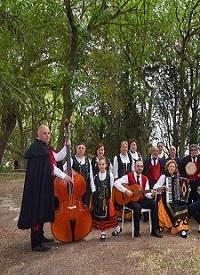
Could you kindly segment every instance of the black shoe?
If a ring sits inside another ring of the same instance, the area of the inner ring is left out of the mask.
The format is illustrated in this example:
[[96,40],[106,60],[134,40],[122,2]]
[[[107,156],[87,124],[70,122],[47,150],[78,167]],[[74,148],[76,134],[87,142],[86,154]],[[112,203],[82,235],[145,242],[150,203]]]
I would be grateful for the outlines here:
[[101,235],[100,240],[103,241],[107,240],[106,239],[106,234],[104,233],[102,234]]
[[152,231],[151,235],[157,237],[158,238],[162,238],[163,237],[160,233],[159,231]]
[[54,239],[49,238],[49,239],[43,236],[42,239],[42,243],[47,243],[54,242]]
[[51,249],[51,248],[44,245],[45,244],[41,244],[37,246],[33,248],[32,247],[32,251],[39,252],[45,252]]
[[180,234],[182,238],[187,238],[187,232],[183,230],[183,231],[180,232]]
[[119,232],[116,230],[115,229],[112,233],[112,236],[116,236],[120,234],[122,232],[122,228],[120,226],[120,231]]
[[139,238],[140,236],[141,238],[141,235],[139,231],[135,231],[134,234],[134,236]]

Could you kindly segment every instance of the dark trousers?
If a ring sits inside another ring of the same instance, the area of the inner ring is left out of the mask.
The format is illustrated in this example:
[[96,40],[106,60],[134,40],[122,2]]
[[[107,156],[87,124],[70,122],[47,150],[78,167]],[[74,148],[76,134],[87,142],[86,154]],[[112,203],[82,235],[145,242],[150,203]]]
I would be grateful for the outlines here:
[[44,235],[44,233],[43,228],[44,224],[38,224],[33,226],[32,225],[31,232],[31,247],[34,248],[42,243],[42,239]]
[[135,202],[129,202],[126,206],[134,211],[134,229],[135,231],[139,231],[140,227],[140,223],[141,211],[142,208],[149,209],[151,210],[152,226],[152,232],[154,232],[158,230],[159,228],[158,213],[157,202],[152,199],[144,198],[145,199]]
[[200,181],[198,180],[196,181],[191,181],[190,183],[190,187],[191,191],[189,195],[188,204],[192,204],[190,203],[195,202],[199,200],[200,200],[200,196],[197,191],[197,189],[200,185]]
[[190,204],[188,208],[189,208],[189,214],[194,217],[194,218],[200,225],[200,200],[199,200],[195,202],[191,204]]

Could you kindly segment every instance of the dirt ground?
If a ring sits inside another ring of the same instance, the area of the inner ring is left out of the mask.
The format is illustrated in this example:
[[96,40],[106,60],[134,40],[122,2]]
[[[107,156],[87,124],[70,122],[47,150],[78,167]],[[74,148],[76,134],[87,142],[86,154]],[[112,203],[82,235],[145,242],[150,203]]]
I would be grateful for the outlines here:
[[[142,238],[131,238],[131,222],[126,222],[124,230],[118,237],[112,237],[110,230],[107,239],[104,243],[99,240],[99,232],[94,230],[83,240],[75,243],[63,244],[56,241],[51,245],[52,249],[46,253],[32,252],[30,248],[30,234],[29,230],[19,230],[16,225],[18,217],[23,187],[23,181],[24,175],[21,173],[11,173],[9,174],[0,174],[0,215],[1,219],[0,226],[0,274],[65,274],[69,275],[90,274],[108,275],[113,274],[119,275],[120,274],[163,274],[200,274],[200,251],[199,247],[200,241],[200,235],[197,231],[197,224],[191,219],[190,226],[191,230],[187,239],[183,239],[179,236],[173,236],[167,231],[162,239],[158,239],[149,235],[148,223],[141,223]],[[47,238],[51,236],[50,227],[48,223],[45,228]]]

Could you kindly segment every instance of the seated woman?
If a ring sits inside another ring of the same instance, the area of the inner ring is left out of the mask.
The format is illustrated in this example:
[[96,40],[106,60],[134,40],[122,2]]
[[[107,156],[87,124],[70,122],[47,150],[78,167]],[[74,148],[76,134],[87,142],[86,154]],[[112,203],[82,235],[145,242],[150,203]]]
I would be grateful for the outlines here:
[[[161,198],[158,203],[158,211],[160,230],[163,231],[167,229],[167,230],[171,231],[172,234],[176,234],[179,233],[183,238],[187,238],[187,231],[189,230],[188,225],[188,212],[187,205],[183,203],[179,202],[175,202],[171,203],[167,202],[166,197],[166,192],[162,192]],[[166,185],[166,179],[170,180],[172,184],[172,186],[175,185],[175,182],[178,177],[177,174],[177,165],[175,160],[169,160],[166,164],[166,171],[165,175],[161,175],[159,179],[153,188],[156,189],[158,188]]]

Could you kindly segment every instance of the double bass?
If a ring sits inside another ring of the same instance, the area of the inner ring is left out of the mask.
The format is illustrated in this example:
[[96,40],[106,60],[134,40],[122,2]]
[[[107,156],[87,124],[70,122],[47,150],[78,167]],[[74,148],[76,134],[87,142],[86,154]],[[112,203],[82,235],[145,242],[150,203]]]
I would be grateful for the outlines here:
[[[55,178],[54,183],[54,193],[56,205],[55,215],[55,219],[51,226],[52,233],[55,238],[60,241],[65,242],[72,242],[80,240],[87,236],[91,229],[92,225],[92,218],[89,210],[87,206],[83,205],[82,201],[82,197],[86,190],[86,183],[84,177],[78,173],[72,170],[70,149],[69,145],[66,145],[67,157],[67,175],[72,178],[72,181],[67,182],[57,177]],[[65,137],[68,141],[67,135],[69,134],[69,122],[67,119],[65,122]]]

